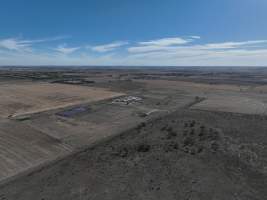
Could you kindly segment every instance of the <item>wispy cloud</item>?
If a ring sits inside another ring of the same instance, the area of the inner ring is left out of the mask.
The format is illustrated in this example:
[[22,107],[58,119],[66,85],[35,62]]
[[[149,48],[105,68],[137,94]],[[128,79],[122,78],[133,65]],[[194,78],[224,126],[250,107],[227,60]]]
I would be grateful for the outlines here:
[[0,48],[3,48],[8,50],[25,51],[30,51],[31,42],[17,39],[15,38],[7,38],[9,39],[4,39],[0,40]]
[[[164,42],[164,45],[160,42],[161,45],[155,45],[157,43],[153,43],[154,45],[148,45],[147,46],[148,42],[139,42],[136,46],[132,46],[127,49],[129,53],[134,53],[139,54],[153,52],[161,52],[162,54],[167,53],[175,53],[179,55],[186,53],[190,53],[201,52],[201,54],[209,52],[221,51],[225,51],[233,49],[247,49],[251,50],[256,48],[267,48],[267,40],[256,40],[237,42],[225,42],[217,43],[195,44],[190,44],[195,40],[192,38],[200,38],[197,36],[191,36],[187,43],[184,45],[176,45],[170,42]],[[159,41],[165,41],[164,39],[163,39]],[[141,45],[144,44],[146,45]]]
[[79,47],[65,47],[68,45],[64,44],[62,45],[60,45],[56,48],[54,50],[62,54],[70,54],[78,50],[79,49],[81,48]]
[[[54,38],[34,40],[24,40],[16,38],[0,39],[0,65],[15,65],[19,64],[24,65],[45,65],[49,64],[53,65],[163,65],[161,66],[181,65],[185,66],[192,65],[205,66],[224,65],[235,66],[239,65],[250,66],[258,66],[267,65],[267,40],[228,41],[218,42],[206,42],[201,41],[199,36],[189,36],[187,37],[163,38],[155,40],[141,41],[133,43],[123,42],[114,42],[102,45],[94,46],[88,46],[84,45],[78,46],[70,46],[63,44],[58,46],[54,43],[49,44],[55,47],[47,47],[47,43],[43,49],[41,45],[34,44],[50,41]],[[91,53],[92,51],[99,52],[100,54]],[[56,37],[54,40],[58,40]]]
[[193,39],[201,39],[201,37],[199,36],[188,36],[191,37]]
[[114,50],[120,47],[124,46],[128,44],[128,42],[122,41],[118,41],[116,42],[115,42],[107,44],[95,46],[91,47],[89,46],[90,49],[94,51],[102,53],[105,52],[109,52]]
[[58,36],[45,38],[32,40],[22,40],[25,42],[33,44],[34,43],[39,43],[48,42],[62,40],[70,38],[71,37],[66,35],[64,36]]
[[192,37],[187,39],[182,38],[178,37],[173,37],[175,38],[166,38],[154,40],[147,41],[143,42],[139,42],[139,45],[150,46],[164,46],[177,45],[181,45],[189,43],[193,41],[193,38]]
[[182,38],[181,37],[165,38],[141,42],[140,42],[135,46],[128,48],[128,51],[132,53],[150,52],[153,51],[165,51],[174,49],[177,47],[183,46],[188,44],[200,38],[199,36],[188,36],[190,37]]
[[267,44],[267,40],[256,40],[254,41],[237,42],[229,42],[219,43],[215,43],[207,44],[202,46],[203,49],[230,49],[246,47],[251,47],[253,45],[258,45]]
[[149,65],[159,63],[164,63],[164,65],[227,65],[231,66],[238,65],[266,65],[267,61],[267,40],[252,40],[250,41],[233,42],[211,43],[201,44],[173,45],[157,46],[153,45],[147,46],[146,45],[142,46],[138,45],[128,48],[128,52],[130,53],[130,57],[137,60],[141,60]]
[[18,38],[12,38],[0,39],[0,48],[7,49],[7,50],[20,51],[31,51],[32,49],[32,45],[36,43],[40,43],[52,41],[61,40],[67,38],[67,36],[56,36],[58,37],[46,38],[33,40],[29,40]]

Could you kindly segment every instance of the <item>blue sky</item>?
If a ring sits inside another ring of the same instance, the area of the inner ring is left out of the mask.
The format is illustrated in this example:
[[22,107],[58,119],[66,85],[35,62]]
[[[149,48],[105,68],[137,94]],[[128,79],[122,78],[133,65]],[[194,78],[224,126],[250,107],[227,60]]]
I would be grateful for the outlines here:
[[0,65],[150,65],[183,66],[188,65],[227,66],[245,65],[252,66],[267,66],[267,0],[261,0],[123,0],[23,0],[0,0]]

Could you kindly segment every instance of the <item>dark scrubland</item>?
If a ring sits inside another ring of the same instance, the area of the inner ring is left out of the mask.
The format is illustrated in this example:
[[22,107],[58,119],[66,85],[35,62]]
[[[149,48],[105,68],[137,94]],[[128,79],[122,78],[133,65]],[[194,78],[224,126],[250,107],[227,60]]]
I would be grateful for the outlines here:
[[[166,116],[144,123],[107,142],[99,144],[75,155],[70,156],[54,165],[28,175],[8,184],[0,189],[2,199],[84,199],[210,199],[223,199],[227,200],[236,199],[265,199],[267,195],[266,186],[267,175],[266,170],[267,159],[266,138],[267,123],[265,118],[251,119],[238,115],[226,113],[214,113],[195,111],[181,110]],[[235,124],[240,124],[237,130]]]

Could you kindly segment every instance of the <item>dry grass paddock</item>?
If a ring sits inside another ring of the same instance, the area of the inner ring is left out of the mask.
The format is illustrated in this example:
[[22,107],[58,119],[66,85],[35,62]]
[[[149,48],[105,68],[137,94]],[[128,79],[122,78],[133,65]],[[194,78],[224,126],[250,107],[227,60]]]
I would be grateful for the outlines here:
[[69,85],[60,84],[38,83],[24,83],[22,84],[6,84],[0,85],[0,117],[17,116],[25,114],[29,114],[34,113],[75,105],[83,103],[92,102],[106,99],[122,95],[121,93],[117,93],[106,90],[107,89],[89,87]]
[[220,96],[216,97],[216,96],[201,102],[193,106],[192,109],[206,110],[213,111],[229,112],[236,113],[248,114],[259,115],[266,115],[267,113],[267,104],[258,99],[239,96],[232,96],[228,95],[230,96]]

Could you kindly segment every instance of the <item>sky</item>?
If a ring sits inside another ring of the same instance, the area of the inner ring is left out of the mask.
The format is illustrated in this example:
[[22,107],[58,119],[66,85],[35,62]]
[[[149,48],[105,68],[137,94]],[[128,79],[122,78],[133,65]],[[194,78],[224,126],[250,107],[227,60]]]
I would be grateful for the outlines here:
[[107,66],[111,65],[130,66],[267,66],[267,0],[261,0],[123,0],[0,0],[0,65],[96,65]]

